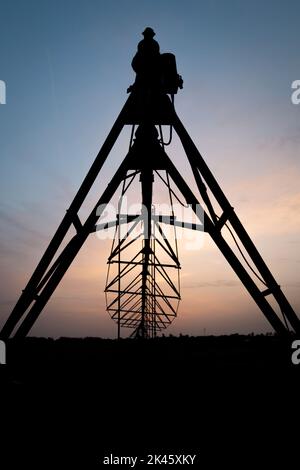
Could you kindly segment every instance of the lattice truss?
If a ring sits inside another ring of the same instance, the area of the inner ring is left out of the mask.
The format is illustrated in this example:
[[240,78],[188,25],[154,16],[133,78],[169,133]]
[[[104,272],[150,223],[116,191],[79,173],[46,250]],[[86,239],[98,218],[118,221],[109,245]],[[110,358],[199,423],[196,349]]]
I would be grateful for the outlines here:
[[140,171],[136,171],[124,180],[121,196],[118,203],[118,213],[116,219],[115,232],[110,255],[108,259],[108,270],[105,290],[107,310],[120,327],[133,328],[132,336],[155,337],[156,333],[168,327],[177,314],[180,298],[180,265],[178,257],[178,247],[174,217],[172,190],[168,176],[165,172],[154,171],[155,177],[164,183],[167,189],[169,197],[168,204],[164,204],[164,209],[169,208],[169,213],[156,214],[156,205],[152,204],[150,217],[148,217],[147,208],[141,205],[139,212],[134,214],[125,214],[121,212],[124,200],[128,201],[127,193],[134,185],[141,173]]

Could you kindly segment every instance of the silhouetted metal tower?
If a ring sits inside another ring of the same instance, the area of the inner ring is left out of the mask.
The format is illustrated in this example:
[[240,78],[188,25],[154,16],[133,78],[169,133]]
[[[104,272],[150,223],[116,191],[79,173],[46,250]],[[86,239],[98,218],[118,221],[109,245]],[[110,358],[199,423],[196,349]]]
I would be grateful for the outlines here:
[[[136,138],[130,149],[132,160],[130,164],[130,171],[124,180],[118,207],[121,211],[123,199],[127,200],[126,195],[136,178],[140,180],[142,205],[140,211],[135,214],[117,214],[118,223],[115,230],[115,236],[108,262],[109,267],[105,291],[107,302],[107,309],[118,325],[118,337],[120,337],[120,327],[134,328],[132,335],[144,338],[155,337],[157,332],[167,327],[176,316],[178,304],[180,299],[178,250],[174,219],[173,201],[171,185],[167,173],[164,179],[161,173],[166,171],[161,167],[160,154],[163,148],[163,143],[158,141],[158,134],[156,128],[151,124],[141,124],[136,134]],[[153,202],[153,184],[155,178],[165,183],[168,195],[168,214],[155,214],[155,206]],[[165,224],[172,224],[173,232],[166,235],[163,226]],[[125,224],[126,228],[121,236],[121,229]]]
[[[162,226],[166,224],[174,228],[183,224],[174,217],[171,195],[178,191],[199,219],[197,223],[184,223],[185,228],[204,231],[211,237],[275,331],[279,334],[287,335],[292,331],[300,333],[299,319],[256,248],[228,200],[175,112],[173,98],[182,82],[177,74],[174,56],[165,53],[162,57],[163,63],[161,81],[152,86],[148,76],[144,83],[140,76],[135,85],[129,89],[130,95],[45,252],[1,331],[1,338],[6,339],[14,333],[15,337],[22,337],[27,335],[82,246],[90,234],[96,231],[115,227],[116,233],[108,263],[109,269],[106,285],[107,309],[118,325],[118,337],[121,327],[133,328],[133,334],[144,338],[156,336],[156,332],[168,326],[176,315],[180,294],[178,273],[180,268],[175,232],[172,243],[169,236],[165,236]],[[122,130],[125,125],[132,126],[132,137],[128,153],[85,221],[80,220],[78,213]],[[161,131],[161,126],[169,126],[177,132],[193,174],[197,189],[196,195],[167,155],[163,141],[159,136],[157,128]],[[142,207],[136,214],[122,214],[122,200],[132,181],[137,175],[140,179]],[[163,179],[169,192],[169,215],[155,214],[153,207],[153,177]],[[122,189],[116,221],[96,224],[120,185]],[[129,239],[129,235],[140,223],[140,232],[134,237]],[[227,242],[226,231],[232,236],[234,247]],[[158,255],[158,245],[166,257],[162,260]],[[70,229],[75,228],[76,234],[69,240]],[[120,234],[123,224],[128,225],[124,235]],[[175,269],[175,276],[168,272]],[[137,248],[138,240],[142,245]],[[116,272],[111,272],[116,265]]]

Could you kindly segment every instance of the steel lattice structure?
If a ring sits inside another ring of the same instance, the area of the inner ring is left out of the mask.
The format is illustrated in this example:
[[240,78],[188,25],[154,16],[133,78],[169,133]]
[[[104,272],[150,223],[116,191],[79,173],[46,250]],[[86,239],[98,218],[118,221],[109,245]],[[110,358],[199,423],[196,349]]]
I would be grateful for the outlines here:
[[[166,179],[170,180],[189,208],[196,214],[198,222],[188,227],[195,230],[204,230],[206,235],[210,236],[267,320],[277,334],[288,335],[292,332],[300,334],[300,321],[285,295],[264,261],[220,186],[183,125],[175,110],[173,97],[179,87],[151,87],[147,80],[147,86],[142,86],[139,82],[128,90],[130,94],[122,110],[42,257],[1,331],[1,338],[6,339],[12,335],[23,337],[27,335],[90,234],[117,226],[117,236],[109,258],[109,268],[118,265],[118,272],[113,275],[109,272],[105,294],[112,296],[107,302],[107,308],[118,324],[119,336],[121,326],[133,328],[133,334],[144,337],[154,337],[156,332],[168,325],[176,315],[176,309],[169,300],[179,303],[180,291],[172,276],[166,271],[173,268],[178,276],[179,266],[177,249],[173,249],[167,237],[163,236],[162,224],[166,223],[163,216],[152,213],[153,195],[153,179],[165,171]],[[133,174],[139,175],[141,184],[141,199],[143,207],[147,209],[138,214],[126,214],[126,224],[143,224],[141,232],[142,245],[129,257],[129,248],[134,249],[134,242],[128,247],[129,240],[127,236],[121,237],[118,231],[123,222],[121,210],[117,215],[116,221],[101,224],[101,215],[119,188],[125,188]],[[124,126],[136,126],[135,139],[121,164],[84,221],[80,219],[79,212]],[[196,192],[192,190],[167,154],[157,131],[162,126],[171,126],[179,137],[193,176]],[[170,262],[166,263],[157,256],[157,245],[169,253]],[[173,227],[182,224],[173,217],[171,208],[167,223]],[[133,274],[134,269],[139,273],[137,284],[133,286],[129,273]],[[172,293],[168,294],[157,277],[164,279]],[[229,243],[227,235],[228,230],[234,241],[234,247]],[[169,53],[166,58],[171,64],[172,58]],[[76,233],[70,237],[71,229]]]
[[[151,202],[152,184],[154,177],[152,169],[147,172],[140,170],[128,175],[123,184],[122,194],[118,206],[122,208],[122,201],[135,178],[140,177],[141,187],[144,203],[139,214],[117,214],[117,221],[112,249],[108,261],[109,266],[105,290],[106,296],[107,310],[118,325],[118,338],[122,327],[133,329],[132,336],[147,338],[155,337],[158,332],[168,327],[176,316],[180,298],[180,289],[178,249],[175,224],[172,228],[172,234],[165,234],[164,225],[174,222],[173,202],[169,181],[166,176],[165,182],[168,188],[170,213],[163,215],[155,215],[155,207]],[[156,170],[156,177],[163,179]]]

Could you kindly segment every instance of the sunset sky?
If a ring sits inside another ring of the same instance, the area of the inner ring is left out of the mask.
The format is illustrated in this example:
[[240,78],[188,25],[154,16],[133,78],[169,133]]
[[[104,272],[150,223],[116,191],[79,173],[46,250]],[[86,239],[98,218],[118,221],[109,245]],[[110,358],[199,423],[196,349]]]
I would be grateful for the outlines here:
[[[130,64],[144,28],[151,25],[162,52],[175,52],[179,72],[184,78],[184,89],[177,95],[175,104],[178,114],[297,313],[300,313],[300,185],[300,106],[291,103],[291,83],[300,78],[300,3],[296,0],[226,0],[147,0],[108,1],[100,0],[0,0],[0,79],[6,82],[6,104],[0,106],[1,183],[0,220],[1,283],[0,288],[0,327],[6,319],[55,231],[126,99],[126,89],[135,79]],[[177,319],[165,333],[206,334],[265,332],[272,330],[223,257],[205,235],[200,250],[188,250],[184,239],[180,244],[182,298]],[[46,336],[116,336],[116,327],[105,310],[104,284],[111,241],[98,239],[92,235],[30,333]],[[104,168],[89,201],[95,201],[127,152],[129,132],[127,128]],[[167,153],[191,185],[191,175],[177,138]]]

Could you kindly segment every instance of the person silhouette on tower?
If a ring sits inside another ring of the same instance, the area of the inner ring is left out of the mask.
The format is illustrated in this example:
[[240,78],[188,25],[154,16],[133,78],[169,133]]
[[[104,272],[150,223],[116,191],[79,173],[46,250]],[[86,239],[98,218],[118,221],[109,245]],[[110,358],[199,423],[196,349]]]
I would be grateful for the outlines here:
[[155,89],[159,88],[161,80],[161,62],[160,47],[157,41],[154,39],[155,33],[152,28],[148,27],[143,32],[144,39],[140,41],[137,48],[137,52],[134,57],[131,64],[133,69],[136,73],[135,87],[139,87]]

